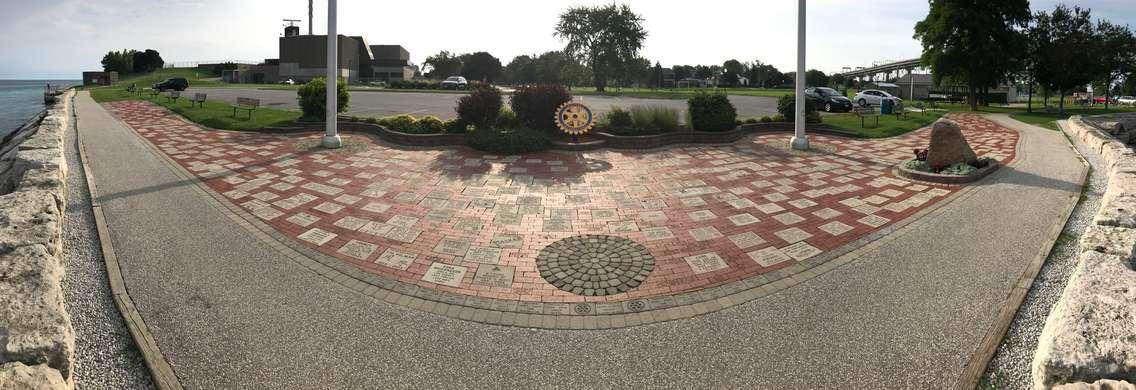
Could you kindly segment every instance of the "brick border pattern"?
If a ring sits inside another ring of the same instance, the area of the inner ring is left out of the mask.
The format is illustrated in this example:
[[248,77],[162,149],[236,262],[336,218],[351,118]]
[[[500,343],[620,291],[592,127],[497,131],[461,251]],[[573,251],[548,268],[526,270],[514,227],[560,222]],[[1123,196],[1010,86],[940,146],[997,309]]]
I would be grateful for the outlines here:
[[[776,271],[717,286],[670,296],[638,299],[608,303],[560,303],[526,302],[470,296],[435,290],[380,277],[310,248],[284,235],[207,186],[204,181],[216,178],[212,175],[195,176],[159,150],[148,140],[124,122],[118,120],[139,137],[150,151],[163,160],[182,179],[195,184],[194,189],[231,220],[248,231],[255,237],[293,261],[343,286],[385,302],[449,317],[496,325],[551,329],[602,329],[619,328],[688,318],[741,304],[784,290],[856,260],[866,253],[916,230],[942,212],[943,206],[973,195],[979,186],[966,187],[904,219],[833,250]],[[1018,157],[1023,137],[1019,136],[1015,148]],[[1016,157],[1009,165],[1015,165],[1020,159]],[[360,133],[365,136],[376,137],[369,133]],[[348,127],[345,132],[357,133]]]

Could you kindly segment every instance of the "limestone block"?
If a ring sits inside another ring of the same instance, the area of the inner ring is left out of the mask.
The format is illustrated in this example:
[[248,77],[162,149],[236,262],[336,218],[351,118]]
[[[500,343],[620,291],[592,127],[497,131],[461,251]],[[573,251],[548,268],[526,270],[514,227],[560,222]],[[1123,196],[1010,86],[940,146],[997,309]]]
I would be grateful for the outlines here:
[[41,390],[70,389],[71,387],[62,377],[58,371],[42,364],[27,366],[20,362],[11,362],[13,363],[0,364],[0,389],[17,390]]
[[65,379],[69,377],[74,351],[74,337],[69,317],[65,310],[61,285],[63,274],[61,262],[41,245],[31,245],[17,248],[0,256],[0,362],[16,361],[42,363],[58,370]]
[[1110,175],[1121,173],[1136,173],[1136,153],[1132,153],[1130,154],[1126,154],[1120,157],[1118,161],[1111,165]]
[[37,190],[48,191],[60,196],[65,193],[66,189],[65,179],[58,170],[32,169],[25,171],[17,186],[20,191],[35,191]]
[[1081,382],[1059,385],[1053,387],[1053,390],[1136,390],[1136,386],[1126,381],[1108,380],[1103,379],[1092,383]]
[[51,149],[40,149],[22,150],[17,153],[17,163],[26,167],[26,169],[46,169],[59,170],[63,175],[67,175],[67,168],[62,148],[53,148]]
[[47,248],[50,253],[57,254],[61,252],[61,241],[62,215],[56,195],[48,191],[19,191],[9,194],[0,196],[0,252],[7,251],[13,248],[26,245],[42,245]]
[[1119,141],[1113,140],[1114,141],[1103,144],[1101,150],[1101,155],[1110,165],[1115,164],[1124,156],[1132,154],[1132,151],[1124,144]]
[[977,156],[966,140],[958,124],[950,120],[939,120],[934,125],[931,132],[926,162],[932,170],[938,171],[951,165],[959,163],[974,164],[977,160]]
[[1136,273],[1126,261],[1118,256],[1089,251],[1081,253],[1078,264],[1059,301],[1050,314],[1040,337],[1032,367],[1033,387],[1041,389],[1064,383],[1089,382],[1104,378],[1136,381]]
[[1093,251],[1118,256],[1127,261],[1131,261],[1136,253],[1136,229],[1131,229],[1118,227],[1095,225],[1089,225],[1082,236],[1080,243],[1080,252]]

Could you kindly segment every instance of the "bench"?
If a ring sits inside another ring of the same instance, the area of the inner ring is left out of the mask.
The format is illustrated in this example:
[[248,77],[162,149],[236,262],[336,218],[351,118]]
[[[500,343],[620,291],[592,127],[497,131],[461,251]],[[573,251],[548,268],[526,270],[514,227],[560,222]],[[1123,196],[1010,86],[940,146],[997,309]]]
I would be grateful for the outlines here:
[[167,102],[171,101],[176,102],[177,99],[180,98],[180,91],[179,91],[173,90],[175,91],[170,91],[167,95]]
[[207,94],[205,93],[195,93],[191,100],[190,99],[191,107],[195,104],[199,105],[199,107],[203,107],[203,103],[205,102]]
[[132,94],[133,94],[139,91],[135,84],[132,83],[131,85],[126,88],[126,91]]
[[238,97],[235,105],[233,105],[233,116],[235,117],[238,109],[247,110],[249,119],[251,119],[252,112],[258,107],[260,103],[259,99],[250,98]]
[[159,96],[161,92],[160,90],[151,88],[150,91],[150,93],[151,97],[155,97]]
[[853,114],[861,119],[861,127],[864,128],[865,126],[865,117],[875,117],[876,123],[876,127],[879,127],[879,122],[880,110],[873,106],[867,106],[865,107],[855,107],[851,110]]

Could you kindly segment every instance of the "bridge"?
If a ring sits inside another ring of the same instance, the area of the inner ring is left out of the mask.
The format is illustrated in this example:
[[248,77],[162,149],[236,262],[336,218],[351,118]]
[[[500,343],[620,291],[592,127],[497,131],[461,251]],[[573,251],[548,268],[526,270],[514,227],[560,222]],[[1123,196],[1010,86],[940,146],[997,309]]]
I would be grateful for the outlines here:
[[891,78],[893,73],[899,78],[901,71],[908,74],[913,72],[917,68],[922,68],[919,58],[905,60],[898,61],[881,65],[839,73],[850,78],[874,80],[879,76],[883,75],[885,80]]

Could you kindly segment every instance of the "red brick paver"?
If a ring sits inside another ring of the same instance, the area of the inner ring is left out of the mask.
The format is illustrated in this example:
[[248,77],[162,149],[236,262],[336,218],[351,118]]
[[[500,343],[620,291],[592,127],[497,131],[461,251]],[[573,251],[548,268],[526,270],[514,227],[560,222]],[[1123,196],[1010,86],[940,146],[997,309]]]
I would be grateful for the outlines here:
[[[320,134],[278,135],[210,130],[189,123],[146,101],[109,103],[110,109],[151,143],[218,193],[287,236],[328,255],[372,273],[429,288],[483,297],[548,302],[605,302],[673,294],[715,286],[774,271],[841,246],[908,217],[950,195],[957,187],[922,185],[895,177],[891,167],[911,156],[912,148],[925,147],[928,129],[885,140],[859,140],[813,135],[812,142],[835,151],[827,154],[788,154],[776,146],[788,141],[785,134],[755,136],[728,146],[679,147],[652,152],[548,152],[518,156],[493,156],[465,148],[442,150],[413,150],[381,144],[363,135],[346,135],[347,140],[367,146],[355,154],[298,149],[297,144],[317,142]],[[552,286],[539,276],[534,261],[538,252],[553,241],[578,234],[610,234],[641,242],[655,258],[655,269],[642,285],[623,294],[593,297],[578,296]],[[1018,134],[974,114],[953,114],[977,153],[1008,163],[1014,156]],[[512,280],[475,278],[485,266],[512,273]],[[433,278],[445,274],[456,279]]]

